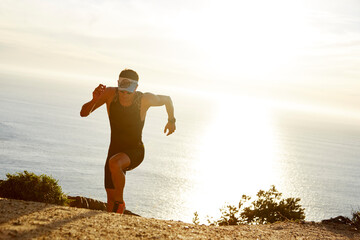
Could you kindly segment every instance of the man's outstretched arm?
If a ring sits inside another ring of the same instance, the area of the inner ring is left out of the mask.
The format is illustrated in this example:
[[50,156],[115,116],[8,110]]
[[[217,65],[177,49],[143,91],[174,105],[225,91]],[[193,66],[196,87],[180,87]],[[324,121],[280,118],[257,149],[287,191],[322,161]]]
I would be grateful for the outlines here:
[[157,95],[150,93],[145,93],[144,96],[145,104],[146,104],[148,108],[154,106],[161,106],[165,105],[168,116],[168,121],[164,129],[164,133],[168,132],[167,133],[167,136],[173,133],[176,129],[174,113],[174,109],[172,100],[171,100],[170,96],[158,95]]

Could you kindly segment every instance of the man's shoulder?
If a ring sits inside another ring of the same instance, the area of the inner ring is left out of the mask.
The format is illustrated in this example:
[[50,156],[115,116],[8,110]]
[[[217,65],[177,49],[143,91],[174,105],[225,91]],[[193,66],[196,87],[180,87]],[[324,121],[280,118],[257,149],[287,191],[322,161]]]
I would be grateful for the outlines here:
[[106,87],[105,92],[106,94],[111,95],[112,95],[116,92],[117,88],[118,87]]
[[118,88],[116,87],[106,87],[106,90],[109,91],[116,92],[114,91]]
[[104,98],[107,103],[112,100],[115,94],[117,88],[115,87],[106,87],[105,91],[103,95]]
[[156,98],[156,95],[152,93],[148,92],[144,92],[143,94],[142,92],[142,99],[145,101],[151,101],[155,96]]
[[141,94],[143,94],[143,97],[147,98],[151,98],[155,96],[155,94],[149,92],[145,92]]
[[142,103],[144,106],[149,107],[151,106],[151,102],[152,102],[155,96],[153,93],[148,92],[144,92],[143,94],[142,92]]

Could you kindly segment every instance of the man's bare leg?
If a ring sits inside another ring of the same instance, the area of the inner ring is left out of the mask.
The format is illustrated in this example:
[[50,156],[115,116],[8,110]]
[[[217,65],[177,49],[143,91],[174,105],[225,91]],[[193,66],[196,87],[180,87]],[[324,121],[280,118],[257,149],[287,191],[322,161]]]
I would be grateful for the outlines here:
[[107,189],[106,187],[107,197],[107,210],[108,212],[112,212],[114,204],[115,198],[115,189]]
[[130,164],[130,158],[124,153],[118,153],[109,159],[109,166],[112,177],[112,179],[115,189],[105,189],[107,190],[108,200],[108,205],[107,209],[108,211],[112,211],[113,210],[114,202],[117,201],[121,203],[124,203],[123,194],[125,183],[125,178],[124,169],[126,169]]

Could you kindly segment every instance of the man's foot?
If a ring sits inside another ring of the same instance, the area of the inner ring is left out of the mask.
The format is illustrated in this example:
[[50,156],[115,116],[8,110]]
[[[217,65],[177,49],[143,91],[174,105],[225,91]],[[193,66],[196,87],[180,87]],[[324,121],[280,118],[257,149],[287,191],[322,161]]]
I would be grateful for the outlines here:
[[122,202],[122,203],[118,201],[116,201],[115,200],[114,205],[112,212],[123,214],[125,210],[125,202]]

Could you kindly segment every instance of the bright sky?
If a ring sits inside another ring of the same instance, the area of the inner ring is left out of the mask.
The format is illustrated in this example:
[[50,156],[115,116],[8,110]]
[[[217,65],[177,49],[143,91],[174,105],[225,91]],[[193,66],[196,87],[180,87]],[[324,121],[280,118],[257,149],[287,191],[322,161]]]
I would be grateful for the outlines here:
[[172,1],[158,0],[153,1],[139,0],[130,1],[100,0],[1,0],[0,5],[0,73],[16,72],[67,77],[71,76],[92,81],[115,85],[118,72],[124,68],[132,68],[139,73],[140,79],[145,86],[160,85],[170,89],[191,89],[232,93],[274,98],[288,102],[322,105],[355,111],[360,104],[360,0],[305,0],[301,1],[279,0],[248,1],[224,0],[203,1],[197,0]]

